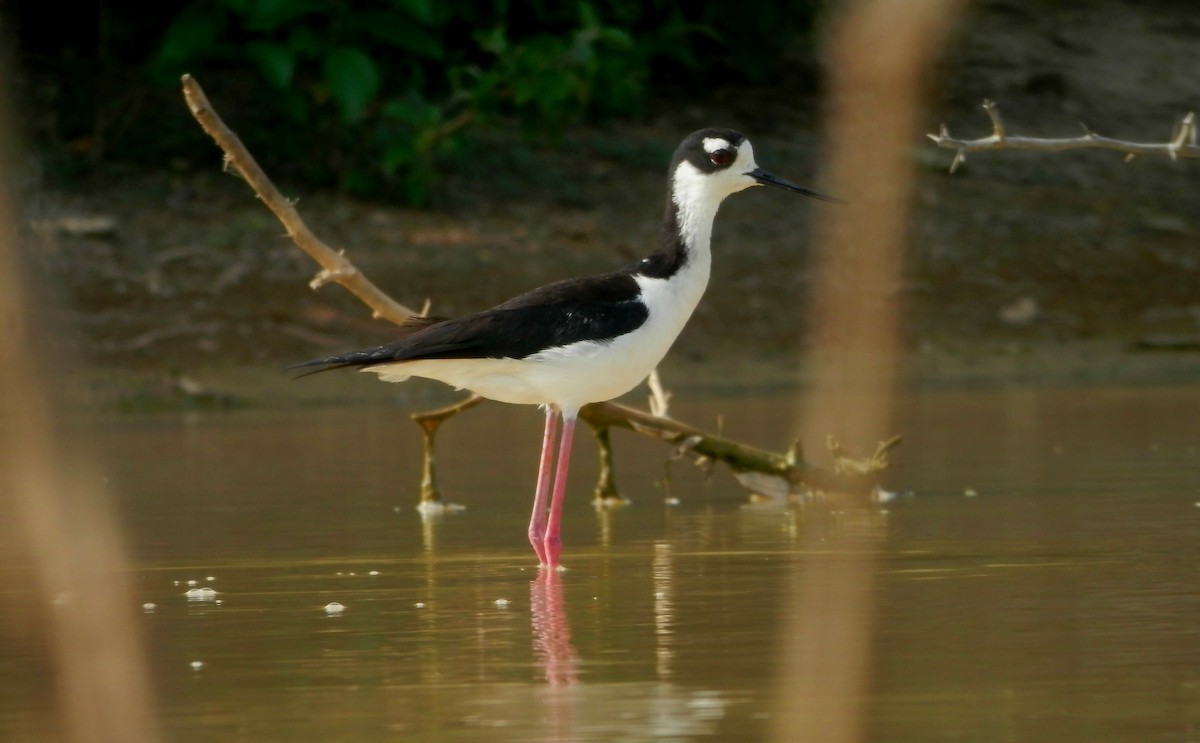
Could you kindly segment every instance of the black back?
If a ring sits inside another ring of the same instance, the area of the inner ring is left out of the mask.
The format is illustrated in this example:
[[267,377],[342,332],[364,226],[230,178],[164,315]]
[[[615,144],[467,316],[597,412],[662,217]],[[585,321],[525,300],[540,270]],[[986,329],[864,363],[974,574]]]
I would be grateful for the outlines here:
[[320,366],[329,369],[343,367],[364,367],[385,363],[423,359],[505,358],[522,359],[545,349],[586,341],[608,342],[639,327],[648,317],[647,307],[639,299],[639,287],[629,272],[621,271],[605,275],[561,281],[541,287],[488,310],[461,318],[430,322],[419,319],[400,340],[385,345],[302,363],[289,368]]

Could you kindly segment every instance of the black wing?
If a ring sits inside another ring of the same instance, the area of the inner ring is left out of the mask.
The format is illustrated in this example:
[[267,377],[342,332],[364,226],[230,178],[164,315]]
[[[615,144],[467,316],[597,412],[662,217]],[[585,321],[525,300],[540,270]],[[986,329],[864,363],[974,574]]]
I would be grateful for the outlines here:
[[346,367],[365,367],[386,363],[424,359],[503,358],[521,359],[546,349],[584,341],[609,341],[639,327],[648,318],[648,310],[640,300],[640,288],[630,274],[622,272],[601,276],[562,281],[536,289],[483,312],[461,318],[425,323],[395,342],[371,348],[293,365],[287,368],[324,367],[313,372]]

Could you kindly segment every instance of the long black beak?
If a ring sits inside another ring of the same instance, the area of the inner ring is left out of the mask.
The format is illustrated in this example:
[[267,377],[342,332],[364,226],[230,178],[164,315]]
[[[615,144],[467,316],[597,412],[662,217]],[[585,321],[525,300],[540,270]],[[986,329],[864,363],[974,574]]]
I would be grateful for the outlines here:
[[845,203],[843,200],[823,194],[775,176],[761,168],[756,168],[745,174],[754,179],[760,185],[768,185],[795,192],[824,201],[836,203]]

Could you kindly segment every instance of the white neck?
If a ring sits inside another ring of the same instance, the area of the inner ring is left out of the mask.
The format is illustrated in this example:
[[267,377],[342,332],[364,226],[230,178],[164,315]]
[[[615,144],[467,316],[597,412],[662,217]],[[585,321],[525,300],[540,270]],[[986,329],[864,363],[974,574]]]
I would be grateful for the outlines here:
[[707,264],[710,260],[712,228],[718,209],[726,194],[712,188],[712,182],[688,163],[684,162],[677,167],[672,184],[672,199],[677,209],[677,225],[681,242],[689,254],[689,259],[701,259]]

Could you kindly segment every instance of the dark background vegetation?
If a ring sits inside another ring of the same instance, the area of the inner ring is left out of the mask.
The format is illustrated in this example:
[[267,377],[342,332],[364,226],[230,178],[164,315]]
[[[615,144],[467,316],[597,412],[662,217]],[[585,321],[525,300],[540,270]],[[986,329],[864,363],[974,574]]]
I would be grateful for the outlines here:
[[185,3],[83,3],[71,9],[71,23],[63,23],[63,9],[48,3],[20,2],[8,4],[9,32],[22,64],[23,97],[37,113],[28,132],[56,176],[116,161],[152,164],[195,157],[195,126],[178,114],[178,79],[185,71],[220,83],[224,111],[239,120],[246,142],[270,170],[287,172],[308,183],[415,203],[425,202],[441,168],[461,166],[470,157],[481,133],[516,123],[530,138],[558,137],[571,124],[643,117],[652,96],[699,97],[721,85],[764,82],[776,75],[779,56],[811,31],[818,0],[679,3],[665,0],[509,1],[438,2],[432,0],[195,0]]
[[[190,72],[322,239],[347,252],[377,284],[411,306],[431,297],[438,315],[476,311],[540,283],[624,264],[650,249],[662,207],[664,168],[678,140],[700,126],[732,126],[750,134],[763,167],[793,180],[820,185],[822,39],[829,4],[817,2],[495,2],[198,0],[171,5],[5,3],[0,18],[5,47],[16,60],[13,92],[29,146],[7,171],[19,177],[36,250],[79,332],[71,350],[123,375],[131,369],[172,389],[183,376],[234,386],[228,370],[257,366],[260,392],[317,390],[318,385],[281,385],[278,368],[285,363],[388,339],[390,331],[337,287],[309,291],[314,266],[281,236],[281,228],[237,179],[221,173],[219,153],[185,110],[177,77]],[[1142,158],[1130,163],[1108,152],[977,154],[950,177],[949,154],[923,140],[911,143],[920,171],[903,294],[909,359],[933,378],[1112,379],[1136,375],[1194,379],[1200,326],[1200,228],[1195,161]],[[922,120],[930,132],[945,121],[954,135],[983,136],[990,128],[978,104],[996,99],[1013,134],[1074,137],[1081,121],[1100,133],[1136,141],[1165,141],[1179,117],[1198,107],[1200,28],[1193,0],[1059,2],[976,0],[937,59]],[[731,199],[716,222],[713,286],[669,358],[667,380],[795,379],[814,219],[824,206],[760,189]],[[1148,355],[1136,350],[1164,337],[1182,339],[1179,353]],[[350,395],[390,387],[346,381]]]

